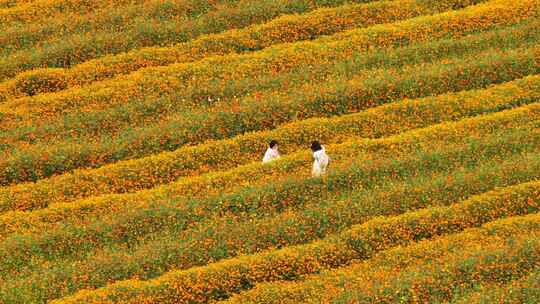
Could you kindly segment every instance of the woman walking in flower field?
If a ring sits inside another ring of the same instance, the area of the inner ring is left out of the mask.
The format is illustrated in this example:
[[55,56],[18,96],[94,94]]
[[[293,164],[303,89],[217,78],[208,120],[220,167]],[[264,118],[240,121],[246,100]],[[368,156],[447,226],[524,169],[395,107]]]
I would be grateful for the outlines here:
[[323,146],[317,141],[313,141],[311,145],[311,149],[313,153],[314,163],[313,162],[312,176],[315,177],[319,177],[326,174],[326,170],[329,163],[330,159],[326,153],[325,150],[324,146]]
[[280,157],[278,149],[278,142],[275,140],[271,140],[269,144],[269,146],[264,155],[262,162],[265,163],[281,158]]

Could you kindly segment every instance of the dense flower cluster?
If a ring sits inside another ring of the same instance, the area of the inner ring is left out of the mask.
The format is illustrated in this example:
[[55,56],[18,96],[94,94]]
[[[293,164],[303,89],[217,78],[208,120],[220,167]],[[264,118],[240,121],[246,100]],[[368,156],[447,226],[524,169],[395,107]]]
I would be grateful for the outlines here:
[[[372,48],[406,44],[412,42],[425,41],[429,38],[440,38],[452,35],[459,37],[465,34],[500,25],[514,24],[540,14],[540,7],[536,1],[521,0],[506,6],[502,4],[496,5],[489,3],[450,13],[419,17],[397,23],[395,27],[384,25],[352,30],[345,33],[322,38],[315,42],[300,42],[290,45],[278,46],[265,52],[278,52],[277,56],[270,56],[269,60],[258,60],[258,65],[251,67],[244,64],[245,71],[238,68],[230,72],[238,74],[265,69],[277,72],[283,72],[282,68],[292,65],[296,65],[295,61],[302,60],[301,64],[307,64],[306,60],[322,60],[326,57],[346,56],[351,53],[365,51]],[[6,103],[0,108],[7,113],[13,112],[20,115],[55,115],[66,112],[66,108],[77,108],[83,106],[93,105],[92,110],[118,103],[131,102],[137,99],[172,94],[184,89],[185,83],[204,81],[206,77],[214,77],[214,73],[199,70],[217,64],[210,59],[192,63],[200,67],[195,67],[185,64],[174,64],[169,66],[142,70],[125,77],[99,83],[95,85],[56,94],[47,94]],[[183,50],[189,57],[201,53],[191,60],[209,57],[208,51],[214,48],[221,48],[218,38],[200,40],[199,45],[193,45]],[[325,51],[328,43],[335,43],[335,47]],[[223,37],[224,42],[231,44],[231,37]],[[303,51],[296,55],[290,53],[299,49]],[[174,62],[183,62],[187,61],[178,59]],[[239,77],[235,74],[226,77]],[[319,54],[310,52],[323,52]],[[224,54],[221,50],[218,54]],[[227,62],[227,56],[223,60]],[[175,76],[176,80],[170,78]],[[248,74],[248,78],[253,76]]]
[[[291,15],[276,19],[266,24],[252,26],[241,31],[200,37],[197,41],[170,47],[155,47],[93,60],[66,70],[61,74],[45,69],[19,74],[15,79],[4,84],[4,96],[14,96],[32,95],[36,91],[58,91],[58,87],[48,85],[47,80],[59,82],[64,86],[76,86],[134,71],[143,67],[165,65],[205,57],[209,54],[194,54],[193,48],[207,49],[207,53],[221,54],[231,52],[252,51],[280,43],[311,39],[318,36],[331,34],[353,28],[406,19],[425,14],[431,14],[455,8],[482,2],[487,0],[453,0],[444,2],[429,0],[406,0],[399,3],[388,1],[372,1],[375,3],[340,6],[334,9],[322,9],[302,15]],[[201,35],[249,25],[246,21],[238,23],[238,15],[252,23],[263,22],[282,13],[301,13],[315,9],[319,6],[318,1],[295,1],[259,2],[257,3],[245,1],[235,8],[225,7],[196,19],[186,25],[184,19],[171,21],[161,16],[154,26],[147,30],[157,32],[146,34],[150,41],[144,41],[142,33],[127,32],[122,35],[104,32],[97,38],[84,37],[83,41],[66,38],[52,44],[60,49],[54,52],[54,60],[62,57],[71,64],[91,59],[101,54],[117,53],[137,47],[187,41]],[[34,47],[30,61],[25,51],[20,51],[7,58],[0,69],[0,80],[11,76],[30,67],[38,67],[51,60],[53,46],[49,45],[37,54]],[[176,3],[176,7],[166,7],[169,15],[182,14],[187,11],[193,14],[206,12],[215,4],[226,1],[213,1],[185,0],[183,5]],[[121,3],[115,3],[114,8],[121,19],[128,19],[125,13],[141,11],[135,7],[121,7]],[[343,0],[324,1],[325,7],[343,4]],[[111,21],[105,20],[93,27],[103,27],[117,21],[110,17]],[[60,2],[84,2],[90,5],[94,3],[105,5],[107,1],[67,1]],[[31,16],[42,16],[27,9],[17,8],[18,12],[24,12]],[[153,1],[126,1],[130,2],[142,2],[141,6],[151,6]],[[160,7],[143,9],[158,15]],[[301,9],[294,9],[295,2],[302,3]],[[36,5],[30,5],[31,9],[44,10]],[[212,40],[218,40],[218,45],[210,46]],[[236,45],[231,45],[231,40],[237,40]],[[89,46],[98,40],[101,44]],[[49,24],[48,31],[54,31]],[[67,20],[68,26],[74,22]],[[77,49],[83,53],[73,53]],[[253,5],[257,10],[248,8]],[[63,66],[68,64],[56,64]]]
[[519,304],[528,302],[533,303],[540,301],[540,268],[536,267],[529,275],[508,282],[485,283],[459,297],[455,297],[456,299],[452,302],[461,304],[470,303],[500,303]]
[[[51,1],[37,1],[12,8],[0,9],[0,16],[7,31],[0,34],[0,40],[7,56],[3,58],[0,70],[1,80],[26,70],[45,66],[66,67],[109,54],[116,54],[140,48],[184,42],[198,36],[267,21],[281,14],[307,12],[320,6],[320,1],[293,0],[289,1],[247,0],[243,1],[233,0],[180,0],[172,1],[138,0],[106,1],[55,0]],[[341,5],[344,1],[335,0],[323,3],[329,5]],[[42,88],[49,91],[54,89]]]
[[[364,259],[387,248],[436,235],[454,232],[488,222],[506,216],[538,211],[540,204],[540,184],[535,182],[496,191],[449,207],[427,209],[395,217],[375,219],[336,236],[314,243],[256,255],[228,260],[203,267],[169,273],[159,278],[145,282],[129,281],[119,282],[97,291],[82,291],[71,298],[67,298],[53,303],[113,303],[119,301],[126,303],[157,302],[162,303],[176,303],[205,302],[225,294],[237,291],[259,282],[280,280],[316,272],[327,267],[334,267],[346,264],[353,260]],[[476,229],[450,238],[462,241],[467,234],[478,235],[473,241],[491,245],[494,240],[484,237],[492,234],[509,237],[507,229],[514,233],[530,231],[534,241],[534,235],[538,236],[538,226],[540,215],[534,214],[521,221],[517,220],[503,221],[504,225],[497,224],[488,224],[484,231]],[[360,266],[351,266],[351,280],[355,281],[355,286],[361,286],[375,278],[388,279],[388,274],[396,269],[378,276],[366,271],[367,267],[360,271],[355,267],[365,267],[361,263]],[[321,289],[314,293],[310,289],[303,286],[292,291],[309,293],[300,295],[290,295],[291,290],[284,290],[277,293],[285,295],[293,302],[309,295],[323,297],[330,295],[325,291],[329,284],[325,281],[321,284],[313,284]],[[267,286],[255,290],[249,296],[256,303],[281,303],[282,299],[276,296],[276,291],[271,288],[265,296]],[[448,245],[440,249],[441,241],[433,241],[411,246],[415,251],[433,254],[428,248],[449,251]],[[386,263],[416,257],[411,254],[400,254],[398,249],[382,253]],[[524,255],[531,254],[532,265],[525,265],[530,268],[537,262],[535,258],[540,252],[540,244],[537,239],[533,252],[520,252]],[[364,264],[371,267],[382,257],[376,256]],[[511,268],[515,271],[526,271],[521,263],[517,263]],[[476,243],[472,248],[477,248],[481,245]],[[463,253],[459,247],[457,254]],[[336,275],[338,282],[342,276]],[[502,232],[497,231],[500,225]],[[496,243],[498,248],[502,243]],[[455,279],[459,278],[458,271]],[[231,302],[236,303],[234,297]]]
[[[398,302],[417,303],[450,300],[457,293],[479,283],[501,283],[523,275],[539,266],[537,258],[540,251],[537,226],[540,218],[538,214],[508,220],[502,220],[488,224],[479,229],[473,229],[453,236],[441,238],[428,242],[420,242],[416,244],[383,252],[366,262],[354,264],[335,271],[324,272],[297,284],[267,284],[223,303],[295,303],[300,300],[305,303],[328,303],[332,301],[339,303],[393,303]],[[275,295],[283,295],[285,301]]]

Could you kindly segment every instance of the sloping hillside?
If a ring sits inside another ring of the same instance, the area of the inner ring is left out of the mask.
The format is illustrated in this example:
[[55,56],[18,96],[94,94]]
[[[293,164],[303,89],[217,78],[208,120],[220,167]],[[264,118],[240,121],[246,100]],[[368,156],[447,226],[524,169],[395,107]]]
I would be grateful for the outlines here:
[[[0,0],[0,303],[500,303],[539,303],[540,295],[540,0],[120,0]],[[315,140],[322,142],[331,160],[326,176],[312,177],[311,143]],[[260,162],[271,139],[279,142],[280,159],[267,163]]]

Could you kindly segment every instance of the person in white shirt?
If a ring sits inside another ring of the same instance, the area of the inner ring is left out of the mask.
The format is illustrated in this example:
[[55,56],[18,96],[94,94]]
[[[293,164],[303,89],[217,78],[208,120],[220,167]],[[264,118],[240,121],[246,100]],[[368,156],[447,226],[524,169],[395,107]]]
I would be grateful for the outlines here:
[[278,150],[278,143],[276,140],[272,140],[271,142],[270,140],[269,146],[264,155],[262,162],[265,163],[281,158],[280,157]]
[[314,141],[311,145],[311,149],[313,153],[314,163],[313,162],[312,176],[315,177],[319,177],[326,174],[326,170],[330,159],[326,153],[325,150],[324,146],[321,145],[318,141]]

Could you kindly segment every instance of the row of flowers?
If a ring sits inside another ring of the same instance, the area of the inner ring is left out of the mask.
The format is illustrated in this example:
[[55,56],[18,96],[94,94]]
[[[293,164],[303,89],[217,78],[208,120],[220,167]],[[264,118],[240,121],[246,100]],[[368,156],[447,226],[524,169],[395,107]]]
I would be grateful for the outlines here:
[[[540,205],[540,185],[537,181],[525,184],[497,190],[451,206],[426,209],[395,217],[377,218],[343,232],[336,237],[331,237],[315,243],[226,260],[198,268],[170,272],[156,279],[144,282],[135,280],[118,282],[94,291],[83,291],[73,296],[58,301],[55,303],[147,303],[151,302],[176,303],[204,302],[225,297],[261,282],[291,279],[303,275],[317,272],[327,267],[336,267],[358,259],[368,259],[378,252],[414,241],[438,235],[451,234],[470,227],[475,227],[511,215],[519,215],[537,212]],[[510,237],[508,233],[525,234],[537,231],[539,214],[528,217],[508,219],[488,226],[482,229],[475,229],[441,240],[421,242],[410,247],[400,248],[377,255],[366,263],[370,268],[381,259],[386,263],[396,263],[397,269],[390,269],[395,272],[403,263],[410,262],[421,252],[428,255],[434,250],[441,252],[452,252],[448,246],[441,246],[445,241],[454,240],[452,246],[471,238],[483,245],[494,244],[493,234],[505,239]],[[279,294],[286,298],[295,291],[308,294],[292,295],[296,299],[305,296],[328,296],[325,282],[314,286],[322,289],[312,293],[310,289],[301,287],[292,291],[280,288]],[[259,303],[284,299],[282,297],[276,298],[276,290],[263,288],[254,291],[250,298]],[[353,266],[353,275],[359,275],[358,280],[366,284],[370,278],[380,278],[385,276],[366,276],[364,281],[362,271],[354,271],[356,267],[367,270],[363,263],[358,266]],[[522,251],[523,255],[536,252],[525,261],[535,260],[540,247],[535,246],[533,252]],[[517,269],[528,266],[511,259],[516,263],[509,269]],[[398,254],[413,248],[417,254]],[[463,250],[457,250],[462,256],[467,256]],[[459,272],[451,278],[459,279]],[[513,255],[506,254],[507,259]],[[420,258],[421,263],[426,261]]]
[[111,6],[115,3],[122,5],[135,2],[134,0],[122,0],[118,1],[102,0],[96,0],[92,1],[88,0],[55,0],[23,1],[18,0],[8,2],[17,2],[16,5],[9,7],[0,7],[0,23],[7,25],[14,23],[25,23],[38,22],[50,17],[58,17],[65,13],[85,12]]
[[[5,250],[12,257],[18,254],[10,252],[15,251],[27,257],[39,255],[35,252],[46,252],[51,249],[33,245],[37,242],[46,242],[56,251],[62,251],[67,249],[45,240],[42,235],[49,234],[54,235],[53,240],[69,245],[68,251],[76,250],[77,243],[88,247],[91,243],[102,244],[103,240],[125,242],[149,232],[170,227],[180,230],[206,218],[221,214],[264,213],[277,211],[308,201],[323,197],[321,190],[321,180],[307,182],[302,178],[296,182],[288,180],[273,183],[269,186],[252,187],[224,195],[212,197],[205,193],[203,198],[186,200],[185,196],[190,193],[201,193],[201,188],[188,188],[194,184],[184,180],[184,189],[175,184],[167,187],[168,192],[164,192],[164,187],[157,190],[122,196],[117,195],[94,198],[71,203],[68,208],[58,209],[56,205],[41,212],[13,216],[9,214],[2,216],[4,227],[24,227],[40,234],[35,243],[31,241],[20,244],[20,236],[16,236],[17,241],[13,243],[19,250]],[[392,140],[385,139],[369,143],[351,143],[334,146],[336,155],[334,159],[335,165],[363,162],[369,174],[364,172],[352,173],[346,170],[325,181],[329,192],[356,188],[369,183],[375,178],[405,174],[418,164],[409,160],[411,153],[415,153],[420,144],[414,133],[409,135],[409,141],[400,136],[399,144]],[[401,155],[403,164],[398,165],[391,162],[382,167],[368,155],[355,160],[358,148],[382,157],[386,156],[394,160]],[[522,140],[523,147],[515,148],[513,143],[501,143],[513,148],[510,152],[503,150],[495,154],[501,157],[507,153],[514,153],[516,149],[528,149],[539,140],[532,134]],[[297,171],[303,167],[305,171],[308,163],[302,153],[286,163],[287,169]],[[464,136],[449,139],[445,138],[444,143],[463,145]],[[53,227],[49,227],[51,222],[55,224],[62,223],[59,234]],[[490,130],[478,133],[486,136],[498,128],[490,126]],[[28,246],[35,247],[37,251],[23,250],[20,246]],[[505,123],[503,128],[512,128],[512,124]],[[229,186],[235,186],[231,182],[235,178],[229,178]],[[8,263],[10,258],[3,258],[4,262]],[[76,228],[71,228],[67,223],[71,223]],[[90,224],[94,219],[98,224]],[[251,171],[257,171],[253,165]],[[479,157],[484,152],[477,152]],[[293,177],[285,172],[286,177]],[[436,142],[430,139],[430,144]],[[412,134],[414,141],[410,140]],[[120,231],[120,235],[114,235]]]
[[[243,189],[232,194],[197,200],[186,200],[170,197],[160,198],[154,197],[143,206],[136,206],[137,198],[124,202],[106,200],[106,211],[94,218],[91,213],[93,200],[86,201],[86,206],[78,205],[80,212],[52,227],[43,228],[37,233],[11,235],[2,242],[0,248],[2,255],[0,272],[9,277],[17,277],[29,262],[39,260],[49,266],[76,256],[92,256],[92,252],[119,246],[137,247],[148,237],[160,241],[150,246],[150,250],[172,250],[169,246],[162,247],[165,238],[172,238],[171,246],[175,248],[186,243],[177,244],[181,234],[191,235],[189,228],[195,226],[212,228],[204,234],[206,242],[220,242],[213,235],[216,227],[212,224],[216,218],[231,221],[239,217],[249,217],[268,216],[288,210],[304,209],[305,205],[319,201],[351,189],[365,189],[374,188],[382,182],[410,178],[436,170],[444,170],[449,167],[458,167],[465,163],[472,164],[494,160],[503,160],[515,154],[532,151],[536,153],[540,138],[528,129],[526,119],[515,123],[524,128],[507,133],[495,132],[496,126],[491,123],[484,124],[487,130],[469,133],[481,138],[468,140],[467,131],[455,125],[447,125],[443,132],[414,132],[408,136],[409,144],[402,142],[408,137],[400,136],[392,142],[350,146],[349,158],[355,156],[359,150],[366,150],[385,159],[360,158],[351,163],[344,163],[345,169],[339,170],[324,181],[317,179],[281,182],[262,187]],[[536,169],[527,173],[517,170],[516,163],[512,163],[512,173],[502,179],[509,179],[513,176],[520,178],[533,178],[537,168],[534,161],[528,161],[526,167]],[[68,209],[54,207],[41,213],[43,221],[56,221],[60,216],[68,215]],[[151,262],[156,255],[162,257],[164,253],[148,253],[145,269],[153,267],[157,261]],[[186,250],[178,250],[175,257],[187,263],[200,257],[191,255],[178,258],[178,254],[186,254]],[[367,215],[363,201],[358,212],[365,214],[361,218],[369,217],[373,210],[367,209]],[[336,214],[338,223],[350,210],[350,206],[345,206],[342,214]],[[499,119],[502,129],[512,128],[512,123]],[[327,212],[319,212],[314,219],[329,217]],[[403,212],[404,199],[400,198],[397,208]],[[228,253],[233,245],[228,242],[223,245]],[[109,273],[104,265],[99,266],[106,273],[95,273],[99,276]],[[462,123],[467,126],[476,125],[472,120]],[[252,236],[263,237],[263,230]],[[304,237],[312,238],[318,236],[307,233]],[[383,208],[380,212],[388,212],[392,208]],[[246,239],[241,239],[237,245],[241,246]],[[467,183],[468,187],[476,187],[479,185]],[[301,228],[309,223],[300,221]],[[463,195],[464,191],[455,191],[458,195]],[[269,239],[270,244],[275,244],[275,239]],[[422,135],[426,136],[425,141],[419,140]],[[159,231],[159,237],[151,235]],[[215,253],[209,250],[205,255]],[[450,139],[445,133],[453,135]],[[497,179],[501,179],[497,170]],[[336,150],[342,155],[344,151]]]
[[[157,1],[153,0],[94,1],[84,0],[44,0],[7,9],[0,9],[0,15],[5,31],[0,34],[1,49],[3,54],[0,71],[0,79],[4,80],[19,73],[36,68],[53,67],[66,67],[111,54],[115,54],[143,47],[171,44],[184,41],[205,33],[226,30],[230,28],[251,24],[249,18],[244,22],[232,22],[229,26],[218,23],[223,14],[233,16],[247,12],[245,8],[237,7],[239,0],[214,0],[210,1],[196,0]],[[247,5],[253,5],[253,1],[243,1]],[[276,15],[269,14],[268,20]],[[269,13],[272,7],[267,4],[268,9]]]
[[[174,268],[183,269],[242,254],[252,253],[277,246],[282,247],[311,241],[355,224],[360,224],[376,215],[395,215],[414,209],[435,205],[446,205],[470,196],[491,190],[495,187],[511,185],[540,177],[540,158],[537,150],[525,153],[521,140],[529,136],[527,129],[519,133],[512,132],[497,140],[498,134],[485,139],[486,144],[474,143],[476,153],[480,147],[498,155],[477,155],[467,147],[447,149],[443,144],[435,151],[417,153],[411,160],[404,160],[394,165],[394,172],[399,172],[402,177],[396,176],[391,172],[380,177],[374,174],[359,191],[341,191],[334,187],[330,199],[314,199],[280,210],[275,216],[268,208],[262,216],[240,213],[213,217],[199,222],[182,232],[177,232],[173,226],[145,236],[140,235],[137,241],[128,243],[129,249],[122,245],[99,249],[89,254],[78,244],[73,252],[67,252],[68,257],[81,250],[81,259],[74,263],[71,258],[65,259],[50,256],[36,255],[28,266],[14,267],[12,273],[1,272],[7,282],[0,289],[1,298],[7,302],[25,298],[27,302],[44,301],[72,293],[81,288],[97,288],[113,280],[136,277],[147,279]],[[379,172],[378,167],[392,170],[393,157],[375,164],[370,162],[353,169],[354,176]],[[258,188],[254,188],[251,197],[257,197]],[[121,236],[123,230],[117,230],[114,235]],[[59,247],[66,248],[62,243],[55,243]],[[246,199],[251,196],[239,193]],[[348,179],[341,173],[342,181]],[[442,159],[447,161],[443,163],[436,161]],[[52,249],[51,253],[62,253]],[[489,144],[495,140],[502,142]]]
[[[393,26],[378,26],[352,30],[350,35],[344,36],[335,35],[317,42],[299,42],[295,44],[275,47],[240,59],[249,58],[248,64],[239,64],[220,77],[211,71],[213,66],[225,66],[238,56],[228,56],[212,58],[191,64],[178,64],[157,68],[145,69],[117,79],[101,82],[94,85],[55,94],[40,95],[33,98],[24,98],[5,103],[2,107],[2,112],[24,117],[54,118],[72,109],[79,109],[83,106],[86,110],[109,109],[111,105],[174,96],[174,107],[183,106],[181,100],[187,84],[199,84],[208,78],[227,79],[248,78],[261,73],[283,72],[287,67],[308,64],[322,64],[325,60],[351,57],[356,52],[364,52],[370,48],[430,40],[451,35],[455,38],[468,33],[490,28],[497,25],[514,24],[540,13],[540,6],[534,1],[520,0],[509,7],[488,5],[488,4],[446,14],[420,17],[397,23]],[[201,53],[200,59],[208,57],[206,48],[193,46],[185,49],[187,53]],[[207,39],[200,43],[216,44],[216,48],[221,47],[219,41]],[[223,43],[233,44],[236,40],[229,37],[223,39]],[[252,56],[261,57],[254,61]],[[329,43],[335,44],[333,48]]]
[[304,148],[314,137],[328,144],[337,143],[346,138],[351,137],[375,138],[397,134],[404,131],[446,121],[457,120],[466,117],[533,102],[539,99],[540,76],[531,76],[485,89],[460,92],[413,100],[405,100],[378,107],[354,114],[330,118],[314,118],[286,125],[270,131],[265,131],[243,135],[230,139],[184,148],[139,159],[121,162],[96,169],[81,170],[33,183],[27,183],[4,188],[0,190],[0,205],[2,210],[25,210],[45,207],[51,203],[66,202],[102,194],[131,192],[172,182],[182,177],[197,175],[243,165],[259,159],[267,141],[271,139],[280,139],[282,154],[289,154]]
[[[329,143],[337,143],[350,136],[373,138],[392,135],[404,131],[437,123],[490,112],[515,105],[533,102],[538,98],[539,76],[532,76],[523,79],[482,90],[450,94],[416,100],[409,100],[387,105],[356,114],[328,119],[313,119],[287,125],[275,130],[249,134],[225,141],[213,142],[204,145],[183,148],[173,152],[115,164],[98,169],[81,171],[37,182],[6,187],[1,190],[0,209],[4,211],[13,210],[29,210],[45,207],[54,202],[70,201],[100,194],[130,192],[169,183],[181,177],[201,174],[246,164],[259,158],[269,138],[278,138],[282,144],[282,153],[291,153],[297,151],[315,137]],[[238,182],[237,178],[230,178],[231,181]],[[167,188],[179,187],[174,185]],[[187,192],[195,193],[199,190]]]
[[[472,286],[482,283],[502,283],[526,274],[532,269],[538,267],[540,250],[538,225],[540,218],[538,213],[530,216],[520,217],[496,222],[488,225],[487,229],[476,229],[469,232],[430,241],[423,241],[408,247],[395,249],[384,252],[363,263],[357,263],[340,270],[328,271],[299,283],[285,283],[263,284],[251,291],[222,303],[297,303],[301,298],[304,303],[421,303],[449,301]],[[504,231],[492,234],[485,232],[492,230],[494,226]],[[518,234],[509,236],[508,230]]]
[[[23,73],[2,85],[1,95],[10,98],[43,92],[53,91],[86,84],[121,74],[126,74],[144,67],[164,65],[180,62],[196,60],[214,54],[248,51],[264,48],[275,44],[310,39],[323,35],[327,35],[353,28],[401,20],[425,14],[431,14],[470,4],[471,0],[453,0],[442,3],[435,1],[407,0],[398,4],[391,1],[379,1],[367,4],[361,3],[309,12],[321,5],[317,1],[304,1],[283,2],[243,3],[234,9],[226,7],[208,13],[206,17],[200,17],[190,23],[180,20],[175,22],[182,31],[172,26],[164,26],[170,33],[162,33],[158,36],[172,41],[148,41],[148,45],[158,44],[163,45],[175,42],[188,42],[170,47],[157,47],[134,50],[128,53],[100,58],[66,69],[40,69]],[[112,50],[98,49],[93,42],[92,52],[77,54],[70,53],[73,63],[85,61],[100,54],[125,52],[127,47],[133,47],[144,42],[139,36],[126,34],[120,37],[108,32],[109,38],[101,36],[100,47],[113,46]],[[43,61],[60,60],[49,56],[66,57],[62,52],[36,54],[37,50],[33,47],[31,60],[20,54],[31,50],[17,52],[18,59],[6,58],[0,72],[6,78],[30,67],[43,66]],[[286,13],[305,13],[305,15],[287,15],[262,25],[253,25],[245,29],[229,31],[227,30],[269,21],[273,17]],[[343,0],[324,1],[325,6],[337,6],[343,4]],[[192,48],[198,48],[207,44],[207,53],[202,49],[194,54]],[[62,41],[65,52],[74,50],[66,45],[65,36]],[[210,48],[211,41],[218,39],[218,43]],[[222,14],[223,21],[216,20],[218,13]],[[88,51],[88,47],[79,46],[80,51]],[[103,42],[114,38],[114,43],[107,44]],[[158,27],[163,21],[157,24],[154,30],[158,32]],[[472,2],[482,2],[486,0],[476,0]],[[303,4],[295,6],[295,2]],[[223,31],[221,34],[211,34]],[[216,49],[219,44],[221,49]]]
[[[191,28],[195,37],[199,28],[204,25],[204,21],[212,15],[217,23],[224,12],[230,13],[237,8],[238,0],[226,1],[221,0],[213,1],[191,0],[160,1],[150,0],[110,1],[76,1],[40,1],[25,7],[18,7],[7,10],[15,13],[10,16],[17,20],[7,21],[3,23],[4,32],[0,33],[0,47],[4,59],[16,57],[26,53],[30,50],[39,50],[63,41],[64,45],[74,41],[75,35],[84,36],[91,32],[94,36],[100,36],[103,42],[106,37],[110,40],[115,34],[122,39],[131,39],[128,50],[139,46],[133,40],[139,39],[143,40],[144,33],[151,34],[147,31],[154,25],[165,27],[167,31],[156,32],[159,44],[168,44],[171,38],[170,25],[179,25],[178,21],[182,20],[187,28]],[[40,14],[31,15],[35,20],[21,20],[16,13],[27,13],[33,10],[40,10]],[[92,59],[100,52],[99,46],[94,46],[97,53],[91,54]],[[6,16],[6,10],[0,9],[0,19]],[[32,68],[32,61],[28,61],[28,66],[22,68],[23,70]],[[60,59],[64,54],[56,53],[56,59]],[[182,39],[185,35],[177,36],[176,42]],[[39,66],[48,66],[42,62]],[[253,4],[246,1],[246,5]],[[163,33],[170,33],[160,37]],[[22,62],[22,58],[16,60]],[[114,52],[118,50],[108,50]],[[61,64],[60,60],[56,63]]]
[[4,8],[2,9],[13,7],[19,5],[21,5],[35,1],[36,0],[0,0],[0,8]]
[[502,284],[500,282],[489,284],[483,284],[466,293],[451,303],[459,304],[502,303],[514,304],[531,303],[540,302],[540,268],[536,266],[536,269],[532,271],[527,275]]
[[[281,15],[304,13],[323,7],[335,7],[348,2],[343,0],[321,1],[313,0],[274,1],[264,0],[229,1],[219,0],[212,1],[190,0],[167,2],[148,0],[138,0],[106,6],[102,4],[89,11],[59,13],[55,16],[41,15],[49,18],[41,20],[41,24],[32,23],[6,24],[15,37],[22,36],[26,39],[17,41],[11,37],[1,37],[7,42],[5,48],[12,48],[3,59],[0,79],[8,79],[20,73],[27,74],[23,79],[35,74],[24,72],[37,68],[37,75],[47,76],[49,68],[58,67],[60,72],[69,71],[70,67],[89,61],[114,63],[113,58],[126,52],[139,54],[139,60],[132,66],[147,67],[144,50],[156,52],[166,46],[187,42],[198,37],[253,25],[266,22]],[[29,85],[28,90],[17,90],[25,94],[39,93],[40,88],[50,92],[55,90],[37,86],[33,90]],[[50,81],[59,80],[65,86],[72,82],[67,82],[65,78],[49,78]],[[112,77],[106,73],[94,72],[104,78]],[[62,31],[56,30],[63,24]],[[110,74],[117,74],[116,70]]]
[[[217,96],[225,102],[198,102],[193,106],[198,109],[213,108],[218,104],[225,110],[230,110],[238,100],[234,100],[246,95],[267,91],[282,91],[287,88],[293,91],[310,90],[305,84],[308,79],[311,87],[321,86],[321,82],[343,81],[353,75],[364,74],[376,68],[397,68],[408,65],[433,62],[448,59],[468,55],[495,48],[501,51],[514,48],[525,47],[540,40],[540,35],[536,30],[540,25],[540,21],[533,21],[522,24],[474,34],[458,39],[445,39],[421,43],[397,49],[379,49],[364,54],[356,53],[338,59],[323,55],[324,60],[307,59],[311,62],[298,62],[277,74],[260,66],[262,59],[258,56],[241,56],[225,63],[217,61],[196,70],[205,77],[198,77],[199,82],[195,84],[186,80],[182,92],[188,100],[197,99],[207,95]],[[183,107],[174,106],[173,100],[165,98],[158,100],[135,102],[86,112],[64,113],[61,120],[33,119],[10,126],[4,119],[3,128],[10,130],[3,136],[5,149],[15,149],[24,144],[41,145],[61,141],[67,138],[89,141],[109,136],[113,132],[120,137],[130,128],[151,125],[150,129],[163,129],[164,125],[184,117],[185,102]],[[327,55],[331,54],[328,48],[324,48]],[[295,50],[299,55],[305,50]],[[269,52],[268,56],[276,56]],[[250,66],[257,67],[248,70]],[[159,121],[164,118],[167,122]],[[142,133],[140,128],[137,133]]]
[[481,87],[494,83],[509,81],[521,76],[537,73],[540,66],[537,62],[540,48],[536,46],[528,49],[518,49],[500,54],[497,50],[488,51],[483,54],[429,64],[402,67],[395,70],[379,69],[359,76],[348,81],[330,81],[322,85],[310,84],[303,90],[284,93],[272,91],[262,97],[254,95],[239,101],[238,110],[216,106],[216,111],[188,114],[182,118],[156,128],[150,128],[149,132],[136,128],[118,141],[111,139],[102,142],[81,144],[71,141],[59,145],[29,147],[0,160],[0,183],[5,185],[17,182],[36,180],[82,167],[96,167],[127,158],[141,157],[164,150],[174,150],[186,144],[200,143],[212,139],[222,139],[246,132],[274,128],[289,121],[319,116],[337,115],[360,110],[403,98],[413,98]]

